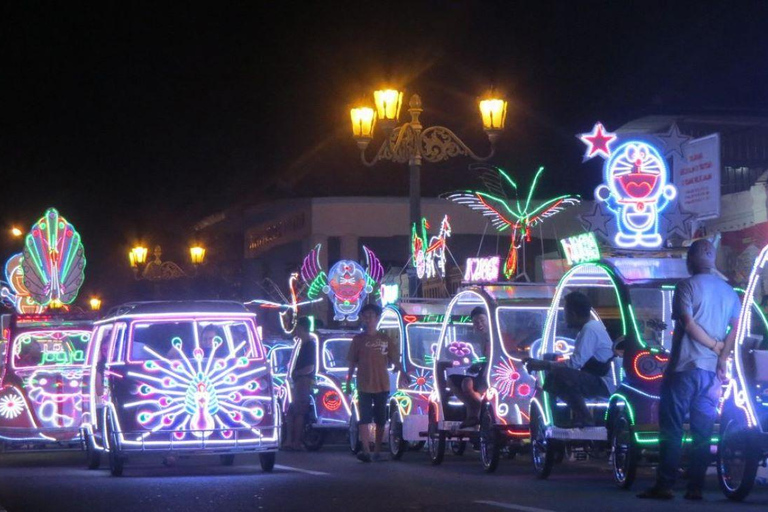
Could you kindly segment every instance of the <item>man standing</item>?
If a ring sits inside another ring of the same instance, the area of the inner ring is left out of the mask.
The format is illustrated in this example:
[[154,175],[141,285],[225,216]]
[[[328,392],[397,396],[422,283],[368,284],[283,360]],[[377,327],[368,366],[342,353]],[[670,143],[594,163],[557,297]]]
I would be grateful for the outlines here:
[[[372,304],[367,304],[361,309],[360,316],[363,332],[353,337],[348,356],[349,368],[345,389],[350,390],[355,369],[357,369],[357,383],[359,419],[359,434],[363,450],[357,456],[363,462],[379,461],[383,460],[380,452],[384,434],[384,427],[386,423],[386,406],[390,391],[388,367],[391,363],[399,373],[401,387],[407,387],[407,380],[401,363],[398,343],[392,340],[385,334],[377,330],[382,308]],[[370,452],[370,425],[373,421],[376,426],[374,452],[372,460]]]
[[603,324],[591,317],[592,306],[588,297],[581,292],[573,292],[566,295],[564,309],[566,323],[569,328],[579,329],[574,344],[574,350],[570,358],[562,363],[529,359],[525,364],[528,371],[547,371],[543,389],[566,402],[573,414],[573,427],[579,428],[593,426],[594,421],[584,399],[610,395],[616,387],[611,369],[611,364],[614,357],[612,341]]
[[286,438],[283,445],[284,451],[301,451],[306,414],[310,411],[312,389],[315,383],[316,341],[317,337],[312,332],[312,323],[309,317],[300,317],[296,323],[295,332],[296,346],[295,350],[296,355],[292,362],[289,382],[292,386],[293,392],[292,396],[293,400],[288,409],[286,432]]
[[701,500],[707,466],[711,458],[710,444],[721,387],[720,378],[724,378],[727,355],[734,344],[740,308],[738,296],[728,284],[716,274],[714,246],[708,240],[697,240],[689,248],[687,258],[688,271],[693,275],[677,284],[673,299],[673,319],[675,323],[670,359],[662,382],[659,415],[660,437],[660,463],[658,467],[656,484],[637,496],[648,499],[670,499],[674,497],[672,489],[677,473],[681,457],[684,417],[689,413],[692,439],[688,487],[684,499]]

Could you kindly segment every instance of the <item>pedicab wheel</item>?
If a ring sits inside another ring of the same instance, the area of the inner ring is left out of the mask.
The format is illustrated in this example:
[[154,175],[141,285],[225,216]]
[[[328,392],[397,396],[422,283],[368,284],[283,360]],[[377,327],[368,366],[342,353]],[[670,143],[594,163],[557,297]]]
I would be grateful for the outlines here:
[[718,445],[717,464],[718,481],[723,492],[728,499],[735,501],[742,501],[750,492],[754,484],[761,453],[757,447],[750,444],[751,432],[742,422],[731,419],[721,427],[721,433]]
[[438,424],[435,418],[434,406],[430,406],[429,411],[428,436],[427,443],[430,460],[433,465],[438,465],[442,463],[444,457],[446,445],[446,433],[438,430]]
[[408,449],[410,451],[421,451],[424,447],[426,443],[426,441],[419,441],[415,442],[409,442]]
[[389,448],[392,459],[397,460],[401,459],[402,456],[408,447],[406,442],[403,438],[403,425],[400,419],[399,414],[396,408],[393,408],[390,419],[389,430]]
[[352,454],[356,454],[363,448],[360,441],[358,424],[354,412],[350,417],[348,432],[349,443]]
[[231,466],[234,464],[235,456],[234,454],[224,454],[220,455],[220,462],[222,466]]
[[636,476],[638,455],[638,448],[633,438],[630,419],[626,410],[622,410],[618,414],[613,424],[611,436],[611,448],[613,455],[612,460],[614,481],[619,488],[628,489],[632,486]]
[[84,435],[84,440],[86,455],[86,462],[88,470],[94,470],[99,468],[101,463],[101,453],[95,449],[93,445],[93,441],[90,435],[86,432]]
[[112,476],[122,476],[124,467],[124,461],[120,451],[118,435],[115,433],[114,424],[111,414],[110,414],[106,422],[107,436],[109,440],[109,450],[108,455],[110,472]]
[[313,428],[311,424],[305,425],[304,434],[302,438],[302,443],[307,451],[317,451],[321,449],[324,443],[326,432],[323,430]]
[[533,407],[531,411],[530,420],[531,454],[535,475],[540,479],[546,479],[550,474],[555,461],[556,453],[554,443],[550,440],[546,438],[546,426],[543,416],[537,407]]
[[451,451],[454,455],[461,456],[464,454],[467,445],[466,441],[451,441],[450,444]]
[[276,456],[275,452],[267,452],[265,453],[260,453],[259,458],[261,467],[264,472],[271,472],[275,466]]
[[495,428],[495,420],[493,412],[489,404],[483,408],[480,418],[479,441],[480,447],[481,461],[485,472],[490,473],[495,471],[498,466],[500,458],[501,444],[498,434]]

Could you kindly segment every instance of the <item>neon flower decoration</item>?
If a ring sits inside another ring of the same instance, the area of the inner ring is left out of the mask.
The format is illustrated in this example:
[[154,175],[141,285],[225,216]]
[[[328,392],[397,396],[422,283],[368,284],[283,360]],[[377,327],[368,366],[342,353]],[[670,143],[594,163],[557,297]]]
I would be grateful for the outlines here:
[[334,390],[328,390],[323,394],[322,399],[322,403],[325,408],[329,411],[333,412],[338,410],[342,405],[342,400],[339,394]]
[[409,387],[414,391],[422,393],[427,393],[431,392],[433,388],[431,382],[432,375],[430,371],[422,368],[416,368],[415,372],[409,376],[411,382],[410,383]]
[[472,353],[472,348],[470,344],[463,342],[458,341],[454,341],[449,344],[448,349],[451,353],[460,358],[468,356]]
[[520,378],[520,374],[513,364],[512,360],[508,359],[507,361],[502,361],[492,369],[492,375],[494,386],[498,391],[502,399],[504,399],[510,396],[514,396],[515,384]]
[[0,300],[4,301],[19,313],[24,314],[41,314],[45,309],[45,307],[35,302],[30,295],[29,291],[24,284],[24,276],[22,268],[22,263],[23,257],[22,253],[17,253],[8,259],[5,266],[5,275],[6,283],[0,287]]
[[300,274],[308,287],[307,296],[311,299],[315,299],[321,292],[327,295],[334,309],[334,320],[341,321],[357,321],[359,311],[364,303],[367,296],[373,292],[380,282],[384,274],[384,269],[376,255],[368,247],[362,246],[366,257],[366,266],[365,270],[358,262],[347,260],[341,260],[334,264],[326,275],[319,261],[321,247],[320,243],[305,257]]
[[441,222],[440,229],[438,235],[428,238],[427,231],[430,227],[427,219],[423,218],[421,222],[421,233],[417,233],[417,228],[415,223],[412,228],[412,261],[417,271],[417,275],[419,279],[437,277],[444,278],[446,270],[446,239],[451,236],[451,228],[447,214]]
[[537,205],[532,204],[533,195],[544,168],[538,168],[524,201],[521,201],[518,195],[518,185],[507,172],[498,167],[474,164],[470,168],[484,171],[481,178],[485,186],[486,191],[475,191],[471,190],[452,193],[446,196],[446,199],[483,213],[484,216],[489,217],[493,226],[500,232],[508,232],[511,236],[510,247],[503,268],[504,276],[509,279],[516,275],[518,268],[518,250],[522,244],[531,240],[531,229],[548,218],[562,211],[568,206],[581,202],[578,196],[564,195],[542,201]]
[[74,301],[84,280],[84,270],[86,262],[80,236],[71,224],[58,214],[57,209],[51,208],[33,226],[25,241],[22,264],[24,284],[35,301],[43,306],[53,302],[69,304]]
[[[617,219],[618,230],[614,238],[616,246],[624,248],[659,248],[662,244],[662,237],[659,231],[659,215],[678,194],[674,185],[668,183],[669,175],[666,162],[656,147],[644,141],[638,140],[630,140],[622,143],[614,151],[610,147],[610,142],[603,139],[599,150],[595,150],[596,142],[587,138],[582,138],[591,148],[588,153],[593,151],[606,159],[604,165],[604,183],[598,186],[595,191],[596,201],[604,203]],[[603,126],[598,123],[595,128]]]
[[17,394],[10,394],[0,398],[0,416],[6,419],[15,419],[23,412],[26,406],[22,397]]
[[647,350],[645,350],[636,354],[633,360],[633,366],[637,376],[646,381],[652,381],[662,379],[664,371],[668,362],[669,358],[659,354],[654,354]]
[[207,438],[217,431],[223,439],[233,438],[233,428],[251,428],[262,420],[266,411],[258,402],[271,401],[271,397],[256,395],[262,386],[255,375],[266,372],[266,368],[261,367],[243,372],[250,363],[246,357],[236,356],[247,342],[231,348],[227,354],[217,357],[217,351],[225,345],[220,338],[215,336],[210,355],[206,356],[203,349],[198,347],[193,348],[191,361],[184,351],[184,342],[176,336],[171,343],[177,360],[170,360],[147,347],[143,347],[151,358],[143,364],[143,372],[128,372],[129,376],[136,378],[136,394],[140,400],[124,404],[124,408],[138,408],[136,419],[142,427],[153,432],[161,429],[171,431],[176,439],[183,440],[190,434],[197,438]]

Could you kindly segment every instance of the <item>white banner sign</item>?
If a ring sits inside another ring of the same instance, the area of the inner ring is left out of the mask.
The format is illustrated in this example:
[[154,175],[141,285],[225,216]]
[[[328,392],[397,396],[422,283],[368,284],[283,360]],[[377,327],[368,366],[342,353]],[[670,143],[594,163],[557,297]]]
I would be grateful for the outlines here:
[[721,166],[720,157],[720,139],[719,134],[713,134],[702,138],[691,140],[682,146],[683,158],[674,158],[674,182],[678,189],[678,199],[682,210],[695,214],[698,220],[720,217]]

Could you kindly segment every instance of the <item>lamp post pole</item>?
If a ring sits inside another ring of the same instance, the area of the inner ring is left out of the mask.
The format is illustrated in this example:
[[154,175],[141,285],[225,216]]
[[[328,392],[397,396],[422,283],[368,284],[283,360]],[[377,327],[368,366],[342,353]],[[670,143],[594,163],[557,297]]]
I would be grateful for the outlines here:
[[[366,157],[365,152],[373,136],[373,129],[376,121],[373,110],[369,108],[356,108],[351,111],[353,134],[360,150],[361,160],[365,166],[371,167],[381,160],[388,160],[400,163],[407,163],[409,167],[409,210],[410,224],[406,232],[409,236],[413,225],[419,226],[421,221],[421,178],[421,167],[424,160],[434,163],[444,161],[457,156],[465,156],[477,161],[486,161],[494,156],[496,140],[504,125],[507,105],[505,101],[496,99],[480,101],[480,107],[484,128],[491,144],[490,153],[485,156],[476,155],[451,129],[440,126],[423,127],[419,118],[423,110],[420,95],[415,94],[410,98],[408,110],[411,120],[393,129],[370,161]],[[378,117],[386,128],[396,123],[400,99],[403,95],[396,91],[376,91]],[[415,297],[418,290],[418,280],[413,265],[408,269],[409,283],[409,296]],[[378,104],[382,92],[394,93],[387,98],[396,98],[398,103],[395,109],[391,104]]]

